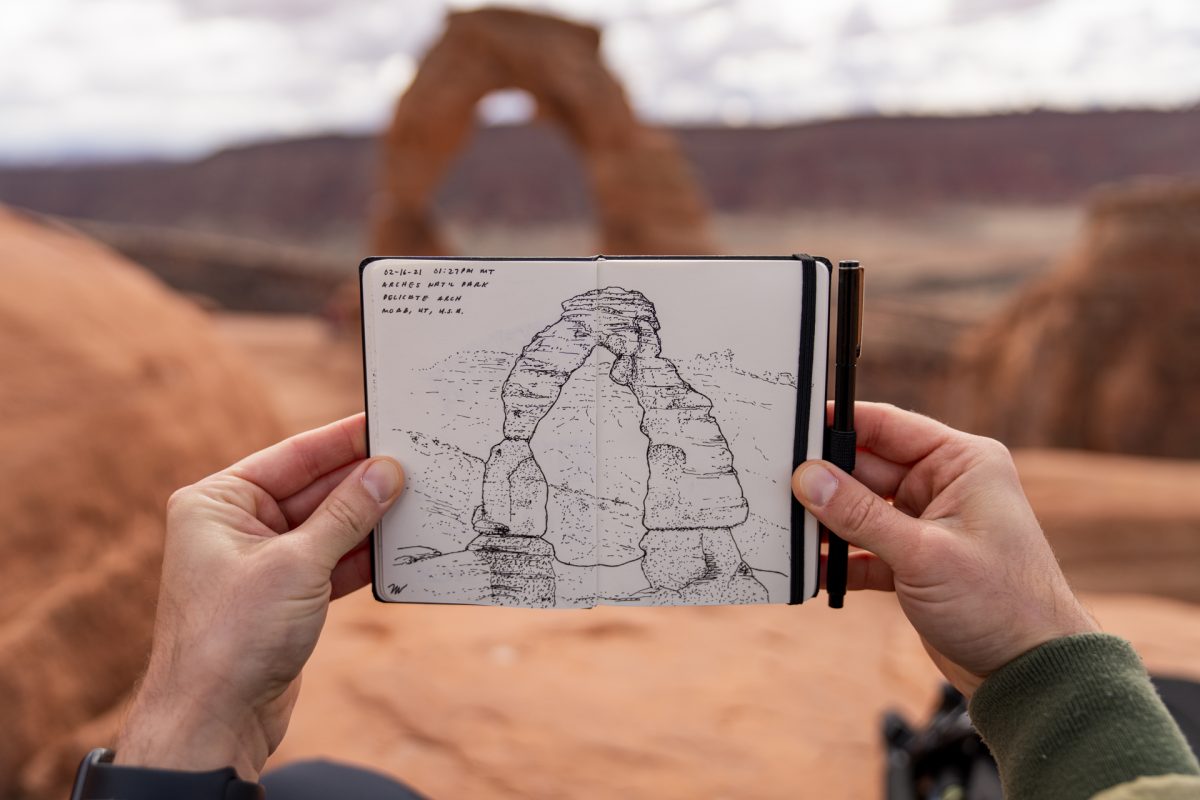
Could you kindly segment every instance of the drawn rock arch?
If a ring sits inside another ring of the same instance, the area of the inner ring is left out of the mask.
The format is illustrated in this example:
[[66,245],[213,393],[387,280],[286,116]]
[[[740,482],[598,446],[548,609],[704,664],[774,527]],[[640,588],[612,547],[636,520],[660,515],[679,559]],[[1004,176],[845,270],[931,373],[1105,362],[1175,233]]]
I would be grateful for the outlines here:
[[473,527],[477,535],[469,549],[488,551],[498,548],[510,562],[512,553],[523,552],[538,560],[554,553],[546,541],[548,485],[530,444],[539,423],[550,413],[571,375],[583,366],[595,349],[602,346],[616,356],[608,377],[630,390],[640,409],[642,433],[646,436],[649,473],[643,507],[642,569],[653,590],[677,592],[691,602],[748,602],[765,599],[765,592],[742,559],[730,530],[746,521],[749,511],[727,442],[712,412],[712,401],[687,383],[670,360],[662,356],[655,307],[640,292],[613,287],[583,293],[564,302],[561,318],[538,333],[519,355],[501,391],[504,408],[503,439],[491,449],[484,470],[482,504],[474,510]]
[[604,66],[599,55],[600,33],[596,28],[534,13],[492,8],[449,14],[443,36],[425,55],[413,82],[398,103],[391,125],[384,138],[385,177],[374,208],[373,245],[376,252],[409,255],[444,255],[454,251],[438,230],[429,203],[443,176],[473,130],[477,102],[492,91],[513,88],[526,90],[536,99],[540,116],[562,127],[582,157],[598,209],[602,251],[611,253],[678,254],[711,252],[715,249],[707,228],[707,210],[700,191],[671,136],[638,123],[619,83]]

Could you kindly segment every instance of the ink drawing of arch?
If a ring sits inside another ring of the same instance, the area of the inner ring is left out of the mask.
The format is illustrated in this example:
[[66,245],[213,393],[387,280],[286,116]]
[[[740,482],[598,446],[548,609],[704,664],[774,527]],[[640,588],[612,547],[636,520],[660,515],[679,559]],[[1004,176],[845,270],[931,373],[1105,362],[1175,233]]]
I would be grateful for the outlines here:
[[[786,583],[786,575],[748,563],[740,543],[785,539],[786,528],[753,513],[733,451],[709,394],[726,380],[771,384],[785,398],[795,396],[793,376],[760,376],[738,371],[729,352],[691,358],[684,369],[664,353],[655,305],[639,291],[608,287],[578,294],[563,302],[558,318],[532,335],[519,354],[483,350],[457,354],[427,368],[429,383],[452,419],[442,426],[477,427],[476,436],[494,436],[487,453],[469,454],[429,432],[403,431],[423,461],[424,482],[415,490],[429,511],[413,545],[393,548],[386,592],[395,600],[481,603],[540,607],[590,605],[600,602],[642,604],[716,604],[768,602]],[[738,426],[738,414],[755,414],[763,392],[755,388],[723,400],[731,429]],[[753,468],[753,439],[742,435]]]

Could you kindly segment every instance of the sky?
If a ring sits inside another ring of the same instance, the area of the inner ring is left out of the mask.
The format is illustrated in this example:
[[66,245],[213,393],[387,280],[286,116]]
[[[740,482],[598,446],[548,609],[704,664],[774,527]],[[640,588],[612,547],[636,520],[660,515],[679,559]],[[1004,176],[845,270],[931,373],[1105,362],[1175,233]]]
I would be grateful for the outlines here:
[[[549,12],[604,27],[603,54],[643,119],[663,124],[777,124],[861,114],[952,114],[1051,108],[1188,107],[1200,101],[1200,0],[593,0],[507,0],[504,5]],[[234,143],[318,133],[373,131],[385,124],[396,99],[412,79],[422,53],[439,34],[445,13],[485,5],[469,0],[6,0],[0,6],[0,163],[194,157]],[[480,103],[480,119],[489,125],[527,120],[533,105],[522,93],[504,92]]]

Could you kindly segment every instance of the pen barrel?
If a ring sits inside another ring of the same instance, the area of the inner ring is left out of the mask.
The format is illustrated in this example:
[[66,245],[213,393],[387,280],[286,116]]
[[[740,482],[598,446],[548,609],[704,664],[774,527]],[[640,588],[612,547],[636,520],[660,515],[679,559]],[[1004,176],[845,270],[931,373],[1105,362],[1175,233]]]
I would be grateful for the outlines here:
[[[863,269],[857,261],[841,261],[839,265],[837,331],[834,358],[835,366],[834,411],[832,428],[827,431],[827,455],[832,462],[848,472],[854,470],[856,451],[856,436],[854,430],[854,404],[856,396],[856,367],[861,348],[863,281]],[[827,531],[828,545],[826,564],[826,589],[831,607],[842,608],[846,590],[848,566],[848,543],[831,531]]]
[[848,543],[843,539],[830,531],[828,535],[828,550],[826,562],[826,589],[830,599],[830,606],[840,609],[847,587],[848,557]]
[[854,424],[854,403],[856,396],[856,368],[861,349],[862,314],[863,310],[864,271],[858,261],[840,261],[838,269],[838,307],[835,352],[834,418],[833,428],[840,431],[852,431]]
[[856,396],[856,369],[854,365],[843,367],[839,364],[836,368],[834,411],[832,428],[837,431],[848,432],[854,432],[854,404]]

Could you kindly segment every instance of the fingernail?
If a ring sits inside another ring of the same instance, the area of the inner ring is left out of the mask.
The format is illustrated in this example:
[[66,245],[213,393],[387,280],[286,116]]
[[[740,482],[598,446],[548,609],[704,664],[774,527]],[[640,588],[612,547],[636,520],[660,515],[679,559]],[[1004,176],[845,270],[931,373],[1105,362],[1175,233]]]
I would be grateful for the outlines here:
[[392,497],[398,490],[400,482],[400,474],[398,469],[390,460],[380,459],[371,464],[364,472],[361,479],[366,490],[377,503],[383,503]]
[[799,476],[800,489],[805,499],[815,506],[824,506],[831,500],[838,487],[838,479],[826,468],[818,464],[814,464],[805,468]]

